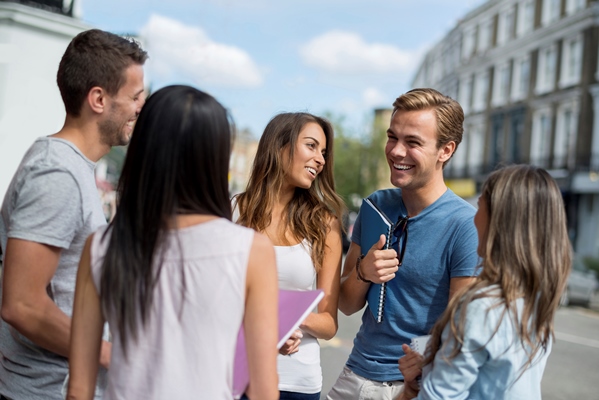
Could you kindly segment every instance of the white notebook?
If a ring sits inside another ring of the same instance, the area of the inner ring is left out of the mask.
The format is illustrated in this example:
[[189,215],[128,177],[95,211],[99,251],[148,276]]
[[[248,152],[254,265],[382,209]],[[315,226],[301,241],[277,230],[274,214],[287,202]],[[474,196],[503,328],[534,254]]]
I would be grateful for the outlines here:
[[423,336],[415,337],[411,339],[411,343],[410,345],[411,349],[423,355],[425,355],[426,347],[431,337],[431,335],[425,335]]

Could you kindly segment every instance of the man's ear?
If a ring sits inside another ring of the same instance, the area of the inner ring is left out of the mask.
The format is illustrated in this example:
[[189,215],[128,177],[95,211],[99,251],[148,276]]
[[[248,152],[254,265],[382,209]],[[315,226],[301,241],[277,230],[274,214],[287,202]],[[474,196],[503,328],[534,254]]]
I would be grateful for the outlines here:
[[101,114],[103,113],[106,106],[106,94],[105,90],[98,86],[94,86],[96,87],[92,87],[88,93],[86,100],[87,104],[94,113]]
[[443,163],[450,159],[456,148],[456,144],[454,141],[450,141],[439,148],[439,156],[438,161],[442,163]]

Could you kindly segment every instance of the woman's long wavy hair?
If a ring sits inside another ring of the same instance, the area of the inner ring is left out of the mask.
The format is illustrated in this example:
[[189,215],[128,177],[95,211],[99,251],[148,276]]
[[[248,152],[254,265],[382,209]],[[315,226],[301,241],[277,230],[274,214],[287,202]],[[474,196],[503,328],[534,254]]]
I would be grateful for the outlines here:
[[210,95],[188,86],[170,86],[159,90],[149,97],[137,120],[118,185],[118,202],[116,215],[109,226],[110,238],[102,267],[101,284],[101,303],[104,314],[112,316],[117,325],[111,329],[118,330],[125,353],[129,337],[136,339],[139,330],[148,320],[153,298],[153,291],[160,274],[160,260],[167,231],[176,225],[176,215],[181,213],[213,215],[231,220],[228,184],[228,172],[232,132],[228,112]]
[[[493,307],[502,307],[502,317],[509,317],[518,334],[519,341],[528,352],[528,360],[521,368],[521,374],[531,365],[539,351],[545,351],[553,335],[554,316],[562,293],[566,285],[571,266],[571,248],[568,236],[564,203],[557,183],[544,169],[526,165],[516,165],[503,168],[492,173],[483,185],[481,196],[484,200],[480,206],[486,205],[488,214],[487,234],[479,245],[482,258],[482,269],[474,284],[465,288],[454,296],[445,312],[432,329],[431,345],[424,364],[430,363],[441,346],[441,333],[448,324],[451,334],[456,340],[449,358],[457,356],[464,342],[467,306],[474,300],[486,297],[497,299],[497,303]],[[516,302],[517,298],[524,298],[523,312],[518,313]]]
[[[286,244],[285,232],[290,232],[297,241],[305,239],[311,244],[312,250],[311,257],[317,273],[322,266],[326,244],[326,237],[330,228],[331,217],[340,219],[345,209],[344,203],[336,193],[333,174],[333,128],[326,119],[307,113],[283,113],[277,115],[270,120],[259,142],[249,181],[245,192],[238,195],[236,199],[240,215],[238,223],[262,232],[270,225],[273,208],[284,182],[285,177],[291,167],[299,133],[307,123],[316,123],[323,129],[326,139],[325,163],[322,172],[317,176],[310,189],[296,188],[294,195],[284,212],[279,238]],[[284,154],[289,154],[288,163],[284,162]]]

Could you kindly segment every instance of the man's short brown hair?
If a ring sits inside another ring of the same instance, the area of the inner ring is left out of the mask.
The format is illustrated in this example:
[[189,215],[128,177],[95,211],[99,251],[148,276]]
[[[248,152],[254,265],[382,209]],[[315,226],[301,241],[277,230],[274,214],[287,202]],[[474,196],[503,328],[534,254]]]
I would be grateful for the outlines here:
[[92,29],[78,34],[69,44],[60,62],[57,77],[57,83],[68,115],[79,116],[83,102],[92,87],[98,86],[106,90],[108,94],[115,95],[125,82],[125,69],[134,64],[143,65],[147,59],[147,54],[135,40],[125,38],[111,33],[96,29]]
[[[409,111],[432,110],[435,112],[437,124],[437,149],[453,140],[455,144],[454,154],[463,137],[463,127],[464,115],[463,110],[459,103],[451,98],[442,94],[436,90],[428,88],[418,88],[409,91],[397,98],[393,104],[393,115],[398,111]],[[448,159],[443,166],[450,160]]]

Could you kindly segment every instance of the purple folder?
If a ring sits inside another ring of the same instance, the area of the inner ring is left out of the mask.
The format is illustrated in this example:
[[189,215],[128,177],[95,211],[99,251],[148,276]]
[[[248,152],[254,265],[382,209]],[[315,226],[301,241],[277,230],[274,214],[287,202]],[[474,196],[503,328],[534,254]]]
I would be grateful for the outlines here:
[[[280,349],[286,341],[305,319],[321,300],[324,295],[322,290],[299,291],[279,290],[279,313],[278,315],[279,341],[276,348]],[[239,332],[235,355],[233,379],[233,394],[235,399],[239,399],[249,385],[249,374],[245,341],[244,331],[242,326]]]

